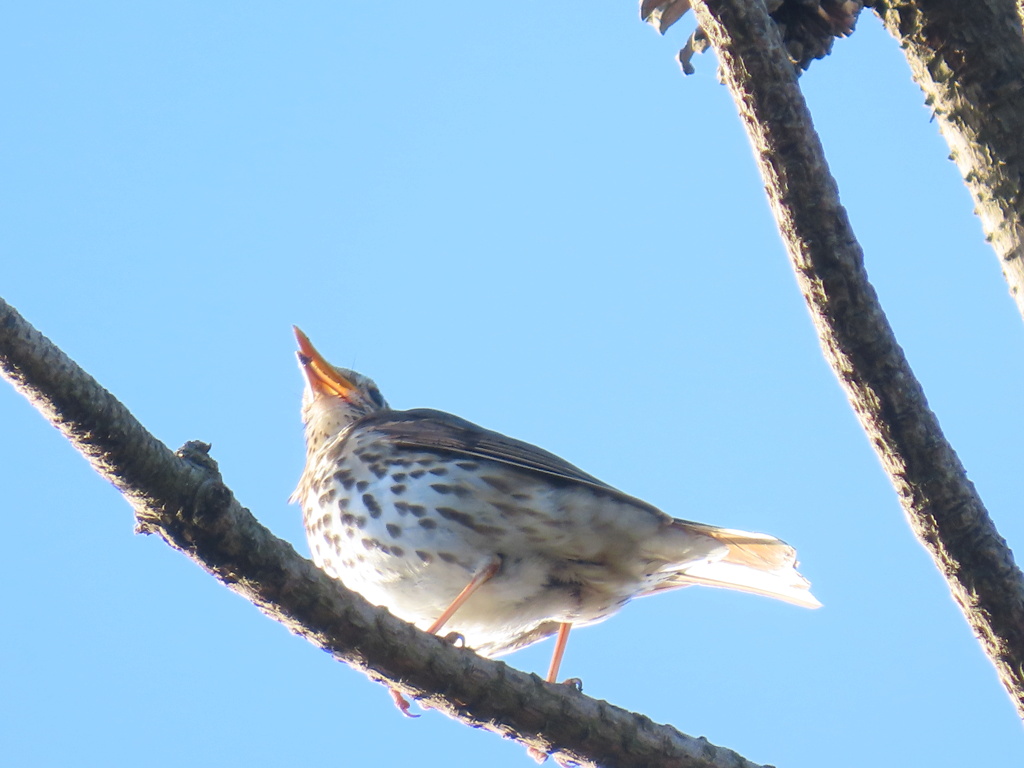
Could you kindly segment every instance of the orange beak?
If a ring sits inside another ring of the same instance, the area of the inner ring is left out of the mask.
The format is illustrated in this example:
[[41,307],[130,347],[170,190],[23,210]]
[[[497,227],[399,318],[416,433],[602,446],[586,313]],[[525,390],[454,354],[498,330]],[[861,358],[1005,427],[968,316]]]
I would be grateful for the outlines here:
[[298,358],[308,382],[315,393],[337,397],[347,398],[356,388],[354,384],[336,371],[313,346],[307,336],[297,327],[292,326],[299,346]]

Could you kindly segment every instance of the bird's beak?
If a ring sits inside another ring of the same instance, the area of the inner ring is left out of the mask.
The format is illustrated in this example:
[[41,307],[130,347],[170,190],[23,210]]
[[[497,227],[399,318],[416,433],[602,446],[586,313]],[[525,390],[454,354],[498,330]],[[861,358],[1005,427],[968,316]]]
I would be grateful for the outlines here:
[[313,346],[307,336],[297,327],[292,326],[300,349],[297,356],[305,376],[314,393],[319,394],[345,398],[356,389],[355,385],[331,366]]

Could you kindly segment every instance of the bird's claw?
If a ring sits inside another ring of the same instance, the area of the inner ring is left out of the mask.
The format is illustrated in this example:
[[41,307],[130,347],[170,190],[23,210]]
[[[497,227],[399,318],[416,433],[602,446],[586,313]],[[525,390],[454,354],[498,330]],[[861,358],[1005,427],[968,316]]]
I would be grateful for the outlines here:
[[410,713],[411,704],[400,692],[393,688],[389,688],[389,692],[396,706],[404,716],[411,718],[417,718],[421,715]]
[[457,648],[465,648],[466,646],[465,638],[461,633],[453,631],[444,636],[443,640]]
[[548,755],[545,751],[532,747],[528,747],[527,752],[528,754],[536,763],[541,764],[547,761]]
[[562,681],[560,684],[561,685],[572,687],[576,692],[582,693],[583,687],[583,683],[581,678],[575,677],[571,677],[573,678],[568,678]]

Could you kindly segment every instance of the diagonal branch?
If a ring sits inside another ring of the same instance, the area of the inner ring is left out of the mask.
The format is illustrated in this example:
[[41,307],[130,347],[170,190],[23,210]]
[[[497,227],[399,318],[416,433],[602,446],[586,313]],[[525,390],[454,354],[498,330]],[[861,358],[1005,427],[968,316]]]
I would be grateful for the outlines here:
[[341,586],[271,533],[232,497],[202,443],[188,443],[177,455],[146,431],[122,404],[0,299],[0,372],[84,454],[97,472],[115,485],[134,507],[139,531],[156,534],[273,619],[344,662],[454,718],[552,754],[556,759],[587,765],[692,768],[760,768],[734,752],[582,694],[567,686],[549,685],[538,678],[448,644],[397,619]]
[[723,76],[739,108],[767,189],[769,199],[826,357],[841,382],[898,495],[912,527],[947,580],[950,590],[997,670],[1020,715],[1024,717],[1024,579],[942,431],[893,334],[864,269],[862,252],[855,238],[796,79],[776,29],[762,3],[745,0],[693,0],[696,17],[719,55]]

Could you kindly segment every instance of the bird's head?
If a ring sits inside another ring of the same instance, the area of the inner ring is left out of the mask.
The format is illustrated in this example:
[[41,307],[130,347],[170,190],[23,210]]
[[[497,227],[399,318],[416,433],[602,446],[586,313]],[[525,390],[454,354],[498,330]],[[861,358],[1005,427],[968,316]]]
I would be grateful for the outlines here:
[[388,410],[389,406],[372,380],[356,372],[329,364],[313,346],[306,335],[295,326],[294,330],[299,347],[297,357],[306,382],[303,395],[302,416],[306,431],[307,446],[311,450],[333,437],[360,418],[376,411]]

